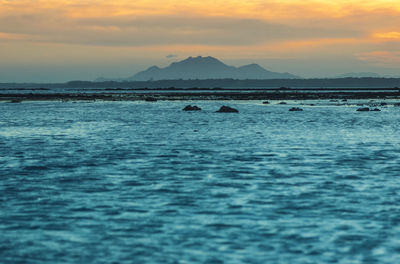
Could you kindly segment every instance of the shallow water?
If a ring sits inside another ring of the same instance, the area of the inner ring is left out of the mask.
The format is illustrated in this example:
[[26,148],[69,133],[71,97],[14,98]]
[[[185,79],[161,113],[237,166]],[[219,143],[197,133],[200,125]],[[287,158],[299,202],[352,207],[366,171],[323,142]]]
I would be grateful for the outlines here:
[[[304,112],[287,112],[292,105],[263,105],[259,102],[98,102],[93,103],[25,102],[18,104],[0,103],[0,259],[5,263],[398,263],[400,259],[400,145],[399,128],[400,108],[391,107],[382,108],[382,112],[356,112],[356,106],[336,106],[320,103],[313,107],[302,106]],[[214,113],[223,104],[239,108],[240,114]],[[203,107],[202,112],[182,112],[181,108],[190,103]]]

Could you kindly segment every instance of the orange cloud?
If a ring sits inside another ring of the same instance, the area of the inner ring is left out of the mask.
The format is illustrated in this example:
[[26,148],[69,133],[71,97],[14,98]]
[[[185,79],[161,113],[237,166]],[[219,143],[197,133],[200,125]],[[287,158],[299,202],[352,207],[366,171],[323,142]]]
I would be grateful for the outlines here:
[[20,34],[12,34],[8,33],[0,32],[0,41],[1,39],[6,40],[20,40],[27,39],[27,36]]
[[68,0],[20,0],[16,1],[2,0],[0,3],[0,13],[8,13],[13,12],[21,14],[32,13],[43,11],[62,10],[72,17],[89,17],[135,15],[166,15],[177,14],[215,16],[231,16],[251,18],[277,19],[292,18],[308,18],[317,16],[338,18],[362,13],[375,12],[400,12],[400,3],[396,0],[354,0],[350,2],[346,0],[338,0],[334,1],[328,0],[272,0],[268,1],[262,0],[245,1],[241,0],[204,0],[200,1],[194,0],[165,0],[161,2],[153,0],[116,0],[112,1],[100,0],[86,1]]
[[386,50],[382,46],[400,39],[400,1],[396,0],[254,0],[163,0],[113,0],[0,0],[0,43],[12,41],[22,43],[21,50],[34,43],[61,44],[70,45],[73,50],[75,45],[103,47],[107,50],[131,47],[135,53],[147,49],[150,54],[172,53],[194,55],[199,54],[222,55],[240,57],[284,57],[308,54],[313,55],[322,49],[321,56],[334,56],[341,53],[351,57],[355,50],[367,53],[357,55],[359,59],[371,60],[376,57],[382,58],[386,56],[369,53],[375,50]]
[[309,50],[317,47],[328,46],[343,44],[356,44],[361,42],[362,40],[354,38],[323,38],[319,39],[309,39],[305,40],[289,41],[280,42],[267,46],[270,48],[274,50],[279,50],[283,52],[290,50],[291,51]]
[[377,39],[386,40],[400,40],[400,32],[385,32],[381,33],[377,33],[373,34],[373,37]]

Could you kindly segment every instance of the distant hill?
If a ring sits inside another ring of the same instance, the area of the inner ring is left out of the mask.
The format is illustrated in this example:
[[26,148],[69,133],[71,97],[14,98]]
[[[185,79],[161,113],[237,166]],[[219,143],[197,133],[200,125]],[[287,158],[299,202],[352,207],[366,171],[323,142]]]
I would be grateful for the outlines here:
[[336,76],[335,78],[366,78],[370,77],[374,78],[378,78],[382,77],[382,76],[376,73],[370,72],[350,72],[352,73],[347,73]]
[[230,66],[213,57],[205,57],[199,56],[197,57],[190,57],[184,60],[170,64],[168,67],[162,68],[155,66],[150,67],[146,70],[139,72],[132,76],[125,79],[108,79],[100,78],[96,81],[104,81],[108,80],[123,81],[173,80],[184,79],[182,80],[197,79],[224,79],[228,78],[237,79],[293,79],[301,77],[288,73],[281,73],[269,71],[256,64],[251,64],[238,67]]

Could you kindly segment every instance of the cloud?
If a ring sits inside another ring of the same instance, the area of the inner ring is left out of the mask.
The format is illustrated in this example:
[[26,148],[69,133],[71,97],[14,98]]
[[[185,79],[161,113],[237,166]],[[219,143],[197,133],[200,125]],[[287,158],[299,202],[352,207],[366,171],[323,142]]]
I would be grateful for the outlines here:
[[[161,3],[154,0],[87,0],[83,1],[71,0],[0,0],[0,40],[2,64],[6,65],[13,61],[25,62],[28,58],[38,61],[58,59],[63,62],[71,59],[86,61],[104,58],[155,58],[159,59],[170,53],[182,56],[198,54],[210,55],[223,58],[248,58],[303,59],[344,60],[356,58],[365,62],[378,61],[392,65],[390,55],[397,57],[400,22],[400,2],[396,0],[267,0],[253,0],[249,1],[235,0],[165,0]],[[39,49],[41,53],[30,51]],[[375,51],[388,52],[379,54]],[[49,48],[41,49],[44,45]],[[3,58],[6,54],[8,61]]]
[[359,60],[367,62],[367,63],[381,67],[387,67],[387,66],[399,68],[400,58],[400,51],[371,51],[373,52],[368,52],[356,54]]
[[178,56],[174,54],[170,54],[166,56],[167,59],[174,58],[178,57]]
[[251,45],[292,39],[327,38],[344,38],[362,36],[362,31],[341,28],[292,26],[255,19],[247,19],[227,17],[201,17],[167,16],[134,17],[128,16],[104,18],[68,19],[57,14],[44,16],[38,15],[10,16],[0,17],[0,32],[12,34],[30,34],[32,41],[63,43],[70,43],[90,45],[123,46],[166,45],[174,45],[178,44],[189,45]]
[[315,39],[359,39],[369,36],[372,41],[379,38],[389,40],[381,36],[374,36],[373,32],[395,32],[400,25],[400,5],[397,0],[355,0],[350,3],[343,0],[332,1],[322,0],[271,0],[267,2],[260,0],[247,1],[231,0],[213,0],[193,1],[164,0],[161,6],[150,0],[117,0],[113,1],[97,0],[90,1],[58,0],[0,0],[0,30],[3,34],[24,36],[23,41],[76,44],[99,46],[127,46],[131,47],[173,45],[240,46],[245,46],[286,42],[311,41]]
[[377,33],[373,34],[373,37],[380,40],[391,41],[396,41],[400,40],[400,32],[393,31],[391,32],[385,32]]
[[30,37],[25,35],[19,34],[8,33],[0,32],[0,40],[23,40],[28,38]]

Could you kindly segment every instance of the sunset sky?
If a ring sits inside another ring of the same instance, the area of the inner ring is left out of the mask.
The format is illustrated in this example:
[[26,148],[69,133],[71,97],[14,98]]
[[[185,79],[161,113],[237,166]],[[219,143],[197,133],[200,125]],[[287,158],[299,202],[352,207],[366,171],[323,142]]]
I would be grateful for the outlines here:
[[214,56],[228,64],[237,66],[248,63],[257,63],[269,70],[287,72],[306,77],[329,77],[348,72],[372,71],[383,75],[400,76],[400,0],[282,0],[278,1],[262,0],[204,0],[200,1],[182,0],[116,0],[112,1],[100,0],[85,1],[69,0],[0,0],[0,82],[52,82],[74,80],[91,80],[97,77],[126,77],[152,65],[166,66],[172,62],[191,56]]

